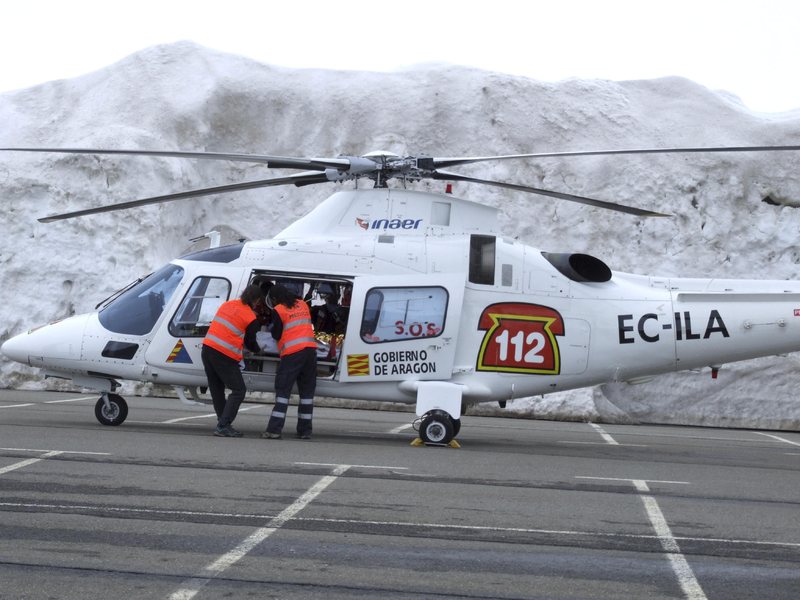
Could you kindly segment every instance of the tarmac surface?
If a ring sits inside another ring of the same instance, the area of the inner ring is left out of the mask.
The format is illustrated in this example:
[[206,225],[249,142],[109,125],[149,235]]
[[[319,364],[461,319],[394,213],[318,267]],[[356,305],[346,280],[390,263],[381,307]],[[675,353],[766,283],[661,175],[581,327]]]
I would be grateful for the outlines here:
[[126,599],[315,598],[718,599],[800,597],[800,433],[654,426],[603,425],[464,416],[459,448],[413,447],[412,413],[316,408],[312,441],[293,439],[297,409],[291,406],[283,440],[260,439],[271,406],[245,404],[234,425],[246,435],[236,440],[211,436],[216,419],[208,406],[187,406],[174,399],[131,397],[129,419],[119,427],[101,426],[94,418],[95,395],[0,390],[0,599],[122,598]]

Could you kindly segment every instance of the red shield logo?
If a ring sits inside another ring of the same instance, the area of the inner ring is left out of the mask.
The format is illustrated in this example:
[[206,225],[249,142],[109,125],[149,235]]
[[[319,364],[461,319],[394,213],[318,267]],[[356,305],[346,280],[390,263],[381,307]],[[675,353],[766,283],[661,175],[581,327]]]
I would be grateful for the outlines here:
[[492,371],[537,374],[558,374],[560,370],[560,354],[556,336],[564,336],[564,320],[557,311],[548,307],[524,303],[496,303],[485,308],[479,320],[478,329],[486,331],[479,352],[476,369],[480,371]]

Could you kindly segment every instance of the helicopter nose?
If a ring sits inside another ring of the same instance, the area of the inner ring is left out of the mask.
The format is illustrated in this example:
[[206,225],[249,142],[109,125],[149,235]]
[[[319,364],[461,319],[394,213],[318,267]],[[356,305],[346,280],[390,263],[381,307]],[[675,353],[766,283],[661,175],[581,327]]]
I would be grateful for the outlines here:
[[27,364],[29,355],[28,350],[28,333],[20,334],[9,339],[0,346],[0,352],[11,360],[21,363]]
[[83,339],[83,333],[90,315],[84,314],[53,322],[47,325],[38,327],[13,337],[2,344],[0,351],[8,358],[17,362],[33,366],[47,366],[48,359],[67,360],[80,360]]

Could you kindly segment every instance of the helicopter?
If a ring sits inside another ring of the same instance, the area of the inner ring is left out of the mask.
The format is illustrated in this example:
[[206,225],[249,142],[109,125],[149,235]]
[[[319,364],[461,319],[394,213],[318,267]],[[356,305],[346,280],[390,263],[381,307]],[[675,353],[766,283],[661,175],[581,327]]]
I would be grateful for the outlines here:
[[[614,382],[634,382],[671,372],[710,367],[714,377],[723,364],[800,350],[800,282],[645,276],[615,271],[596,256],[580,253],[550,253],[502,236],[496,208],[443,193],[408,189],[407,184],[427,179],[487,185],[545,196],[645,218],[669,217],[656,211],[525,185],[477,178],[443,169],[481,162],[632,154],[776,152],[799,151],[800,146],[726,146],[720,147],[619,149],[461,157],[401,156],[384,151],[325,159],[234,153],[86,148],[0,148],[0,152],[68,153],[255,162],[274,169],[296,169],[299,173],[162,195],[42,217],[44,223],[167,202],[272,186],[356,182],[353,189],[340,189],[272,238],[219,245],[219,233],[209,231],[210,247],[180,257],[101,302],[94,311],[46,324],[8,339],[0,350],[10,359],[100,393],[94,415],[103,425],[120,426],[128,416],[128,402],[117,393],[121,379],[174,386],[183,400],[187,389],[196,400],[207,383],[200,356],[202,342],[218,307],[250,285],[285,285],[309,302],[315,322],[318,351],[317,395],[414,405],[419,439],[428,445],[453,445],[468,405],[532,396]],[[274,347],[244,357],[243,376],[249,391],[272,392],[279,355]],[[358,184],[371,179],[370,189]]]

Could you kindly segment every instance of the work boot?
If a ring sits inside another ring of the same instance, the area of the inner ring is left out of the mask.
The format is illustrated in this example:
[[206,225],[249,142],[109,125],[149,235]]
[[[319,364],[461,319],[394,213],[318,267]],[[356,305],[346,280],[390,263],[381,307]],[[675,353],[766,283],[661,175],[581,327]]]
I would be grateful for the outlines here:
[[243,434],[229,425],[222,427],[217,427],[214,432],[214,435],[220,437],[243,437]]

